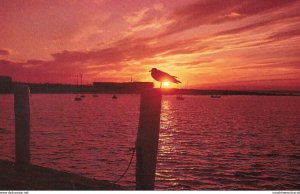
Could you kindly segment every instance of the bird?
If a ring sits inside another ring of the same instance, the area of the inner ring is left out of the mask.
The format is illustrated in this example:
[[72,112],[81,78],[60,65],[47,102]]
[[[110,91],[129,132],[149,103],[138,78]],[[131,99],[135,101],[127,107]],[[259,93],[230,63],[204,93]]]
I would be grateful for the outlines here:
[[160,82],[160,87],[162,86],[162,82],[168,82],[177,83],[175,84],[182,83],[177,79],[176,78],[178,77],[174,76],[173,76],[167,73],[157,69],[158,68],[153,68],[148,72],[151,72],[151,76],[157,81]]

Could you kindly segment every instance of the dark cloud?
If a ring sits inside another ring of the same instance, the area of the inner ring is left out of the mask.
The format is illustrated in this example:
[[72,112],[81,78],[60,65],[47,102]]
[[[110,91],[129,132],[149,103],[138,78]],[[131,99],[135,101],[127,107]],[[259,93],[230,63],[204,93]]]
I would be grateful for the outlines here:
[[12,76],[14,80],[19,81],[27,81],[27,78],[30,78],[38,82],[39,79],[43,78],[42,73],[44,72],[38,72],[31,68],[26,68],[26,63],[16,62],[14,62],[6,60],[0,60],[0,71],[2,75],[5,75]]
[[238,1],[236,2],[237,6],[234,7],[233,10],[241,14],[246,15],[254,15],[264,13],[271,11],[272,11],[275,9],[280,9],[284,7],[285,6],[290,5],[296,2],[299,2],[296,0],[283,0],[285,1],[279,0],[264,1],[260,0],[247,0],[245,1]]
[[[294,27],[296,28],[291,28],[280,32],[274,33],[266,38],[262,41],[258,43],[250,44],[249,43],[248,47],[254,47],[261,46],[267,44],[269,44],[275,42],[289,39],[297,37],[300,37],[300,28],[298,27]],[[232,32],[228,31],[227,32],[219,33],[222,34],[229,34],[234,32],[230,31]],[[241,30],[242,32],[242,29],[238,30],[239,29],[236,29],[232,31],[234,31],[236,32]]]
[[222,31],[214,35],[228,35],[237,34],[250,31],[251,30],[261,27],[262,27],[271,23],[275,21],[269,20],[265,21],[261,21],[256,23],[254,23],[240,27],[224,31]]
[[[42,75],[46,77],[39,79],[42,80],[49,79],[58,80],[63,76],[71,76],[80,73],[95,74],[108,72],[119,71],[131,65],[129,61],[134,60],[136,61],[149,59],[149,63],[156,55],[168,56],[184,54],[190,54],[194,52],[198,52],[210,48],[204,45],[198,46],[192,43],[198,39],[191,39],[173,42],[165,45],[153,45],[148,43],[154,40],[151,38],[129,38],[127,37],[117,42],[109,48],[87,51],[67,51],[67,50],[57,53],[52,53],[53,60],[42,60],[32,59],[25,62],[14,62],[6,60],[0,60],[0,68],[1,72],[4,72],[9,75],[22,75],[23,78],[28,77],[32,80],[37,80],[36,77]],[[149,65],[153,65],[153,63],[149,64],[144,64],[145,66]]]
[[[281,9],[286,6],[291,5],[298,1],[294,0],[288,0],[284,1],[280,0],[265,1],[257,0],[248,0],[244,1],[236,0],[226,0],[226,3],[222,0],[207,0],[203,1],[199,1],[184,7],[177,10],[171,15],[169,19],[176,22],[172,23],[162,35],[167,35],[180,32],[188,29],[197,27],[201,25],[210,24],[215,24],[243,18],[273,11],[277,9]],[[228,17],[229,13],[234,13],[241,16],[239,17]]]
[[123,56],[119,48],[115,47],[111,47],[109,48],[92,51],[64,51],[60,53],[51,54],[56,62],[61,62],[65,63],[66,62],[70,63],[75,62],[85,62],[89,60],[96,60],[100,62],[102,63],[100,64],[107,64],[116,62],[120,61],[123,57]]
[[240,69],[244,70],[251,69],[268,69],[283,68],[281,67],[288,68],[294,70],[300,70],[300,60],[294,60],[290,61],[286,60],[287,61],[282,61],[264,62],[252,65],[246,65],[234,67],[231,68],[234,69]]
[[[225,35],[238,34],[251,31],[261,27],[265,27],[269,25],[274,24],[286,22],[292,20],[299,21],[300,17],[300,14],[298,13],[287,13],[279,15],[278,15],[267,18],[264,18],[263,20],[252,23],[236,28],[219,32],[214,35]],[[273,29],[268,29],[271,30]]]
[[26,63],[21,63],[13,62],[6,60],[0,60],[0,69],[2,73],[11,74],[14,72],[18,71],[20,66],[24,65]]
[[275,33],[268,37],[267,39],[275,41],[277,41],[293,38],[299,36],[300,36],[300,29],[299,27],[297,28],[293,28],[289,30],[284,31],[277,33]]
[[[118,64],[125,61],[132,60],[137,60],[149,58],[153,57],[158,54],[163,53],[167,53],[167,55],[180,54],[189,54],[200,51],[209,47],[204,45],[198,46],[190,47],[196,39],[191,39],[180,41],[175,42],[160,46],[156,45],[152,46],[148,43],[154,39],[144,38],[126,38],[119,41],[113,46],[108,48],[83,52],[79,51],[65,51],[58,53],[52,54],[54,61],[49,61],[46,63],[66,63],[70,64],[78,62],[98,62],[99,66],[103,65],[112,64]],[[32,60],[27,62],[32,62],[36,64],[43,61]]]
[[57,83],[76,83],[76,79],[75,75],[79,73],[80,72],[73,73],[70,71],[64,71],[66,70],[62,69],[59,71],[52,71],[51,68],[46,67],[48,66],[31,66],[27,63],[22,63],[4,60],[0,60],[0,71],[2,75],[5,75],[12,76],[15,81],[27,82],[42,83],[48,82]]
[[1,55],[4,56],[11,54],[10,53],[10,51],[5,49],[0,49],[0,57]]

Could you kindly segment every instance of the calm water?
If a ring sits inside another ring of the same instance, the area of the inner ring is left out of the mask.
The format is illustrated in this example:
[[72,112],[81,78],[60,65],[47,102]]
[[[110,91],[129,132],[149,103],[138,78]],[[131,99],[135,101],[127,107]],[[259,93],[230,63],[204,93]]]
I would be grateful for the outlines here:
[[[213,99],[208,96],[185,96],[185,101],[177,101],[174,96],[164,96],[162,104],[161,126],[156,181],[156,189],[165,190],[175,190],[232,189],[270,189],[274,190],[287,189],[300,190],[300,97],[229,96],[225,96],[220,99]],[[31,103],[32,137],[31,141],[32,163],[39,165],[78,173],[88,177],[113,181],[119,178],[127,166],[131,156],[130,148],[134,147],[138,123],[139,107],[139,95],[119,95],[118,100],[112,100],[110,95],[100,95],[97,99],[88,94],[83,101],[79,102],[74,101],[74,95],[61,95],[31,95]],[[0,95],[0,158],[14,161],[14,130],[13,95]],[[120,181],[120,185],[135,186],[135,160],[127,175]]]

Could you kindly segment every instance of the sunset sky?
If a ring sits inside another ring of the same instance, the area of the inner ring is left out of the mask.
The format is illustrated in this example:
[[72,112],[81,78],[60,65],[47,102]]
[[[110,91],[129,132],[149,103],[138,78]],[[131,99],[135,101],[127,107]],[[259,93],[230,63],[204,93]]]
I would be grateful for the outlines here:
[[85,85],[97,81],[112,81],[123,82],[130,81],[131,77],[136,81],[153,81],[148,70],[152,68],[157,68],[176,76],[183,82],[178,88],[223,89],[300,89],[300,1],[284,0],[109,0],[0,0],[0,75],[10,75],[16,81],[30,82],[71,83],[76,84],[76,76],[82,73]]

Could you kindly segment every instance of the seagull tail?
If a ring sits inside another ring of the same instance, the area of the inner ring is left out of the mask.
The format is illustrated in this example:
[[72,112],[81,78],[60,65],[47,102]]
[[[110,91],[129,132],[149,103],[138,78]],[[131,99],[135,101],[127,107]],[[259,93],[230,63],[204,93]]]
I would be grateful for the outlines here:
[[176,78],[174,75],[173,79],[174,83],[176,83],[177,84],[182,82],[177,79]]

